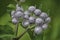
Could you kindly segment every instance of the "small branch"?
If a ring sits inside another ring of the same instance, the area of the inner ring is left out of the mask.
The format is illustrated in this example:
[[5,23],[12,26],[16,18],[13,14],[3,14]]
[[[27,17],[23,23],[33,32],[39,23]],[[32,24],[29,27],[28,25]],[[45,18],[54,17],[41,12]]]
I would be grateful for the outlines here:
[[16,25],[16,34],[15,34],[17,38],[18,30],[18,22]]
[[17,38],[18,40],[30,29],[28,28],[18,37]]
[[28,28],[18,37],[15,39],[19,40],[27,31],[32,29],[36,27],[31,27],[33,28]]

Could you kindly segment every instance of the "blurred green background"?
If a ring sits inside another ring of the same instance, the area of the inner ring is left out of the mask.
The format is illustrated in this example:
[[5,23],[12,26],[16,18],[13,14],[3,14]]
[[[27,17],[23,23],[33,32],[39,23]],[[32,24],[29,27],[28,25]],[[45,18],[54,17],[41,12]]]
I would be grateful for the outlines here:
[[[33,5],[45,12],[51,17],[51,23],[49,24],[49,28],[46,30],[44,32],[42,36],[43,36],[42,39],[43,40],[60,40],[60,0],[26,0],[26,2],[21,4],[24,9],[27,10],[27,8],[31,5]],[[10,12],[11,10],[15,9],[15,4],[16,4],[15,0],[0,0],[0,40],[11,40],[11,38],[15,36],[14,35],[15,26],[10,22],[8,21],[11,21]],[[31,40],[31,39],[28,33],[27,33],[19,40]],[[25,29],[22,27],[20,26],[22,25],[19,25],[18,36],[23,32],[24,32]],[[40,37],[38,37],[34,40],[40,40]],[[40,34],[40,36],[41,36],[41,35]]]

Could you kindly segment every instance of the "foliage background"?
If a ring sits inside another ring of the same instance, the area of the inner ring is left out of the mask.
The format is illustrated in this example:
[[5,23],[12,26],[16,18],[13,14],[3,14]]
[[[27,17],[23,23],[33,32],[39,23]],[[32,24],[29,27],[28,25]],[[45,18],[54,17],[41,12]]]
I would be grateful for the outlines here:
[[[25,9],[25,10],[29,7],[27,6],[34,5],[38,8],[39,8],[43,11],[48,13],[48,14],[51,18],[52,19],[50,25],[49,23],[49,28],[46,30],[44,32],[41,37],[42,39],[43,40],[60,40],[60,0],[26,0],[26,2],[21,4],[24,9]],[[13,35],[14,33],[15,27],[12,23],[8,22],[11,21],[10,12],[12,9],[15,9],[15,4],[17,3],[13,0],[0,0],[0,40],[10,40],[8,39],[12,40],[9,38],[11,38],[15,35]],[[31,38],[30,38],[28,33],[27,33],[19,40],[31,40]],[[18,36],[22,33],[25,29],[20,26],[22,25],[19,25]],[[36,40],[40,40],[40,36],[36,38]]]

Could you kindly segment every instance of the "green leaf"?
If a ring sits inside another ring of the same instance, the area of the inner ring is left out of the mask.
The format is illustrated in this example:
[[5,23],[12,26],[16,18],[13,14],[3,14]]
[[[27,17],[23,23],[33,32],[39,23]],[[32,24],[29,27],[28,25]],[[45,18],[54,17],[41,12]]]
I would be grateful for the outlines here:
[[7,11],[7,6],[11,3],[15,4],[14,3],[16,2],[13,0],[0,0],[0,5],[1,3],[0,8],[0,17],[4,15]]
[[0,25],[0,35],[7,34],[14,34],[13,29],[8,25]]

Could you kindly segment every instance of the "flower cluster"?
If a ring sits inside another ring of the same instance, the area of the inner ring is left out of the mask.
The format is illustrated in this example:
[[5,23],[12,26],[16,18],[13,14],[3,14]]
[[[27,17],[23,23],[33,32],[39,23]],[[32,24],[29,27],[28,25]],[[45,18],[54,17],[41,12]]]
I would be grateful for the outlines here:
[[19,7],[18,3],[16,6],[16,10],[13,10],[11,11],[12,23],[17,24],[19,21],[19,17],[20,19],[23,15],[23,8],[21,7]]
[[34,33],[36,34],[40,34],[43,30],[44,28],[44,30],[47,29],[48,25],[51,20],[51,18],[46,14],[48,13],[42,12],[39,8],[38,10],[35,6],[31,6],[27,9],[29,10],[24,11],[23,8],[18,6],[18,3],[16,6],[16,10],[14,12],[14,10],[11,12],[12,20],[13,23],[16,24],[19,22],[19,18],[23,18],[22,25],[23,27],[27,27],[31,24],[35,24],[36,26],[34,29]]

